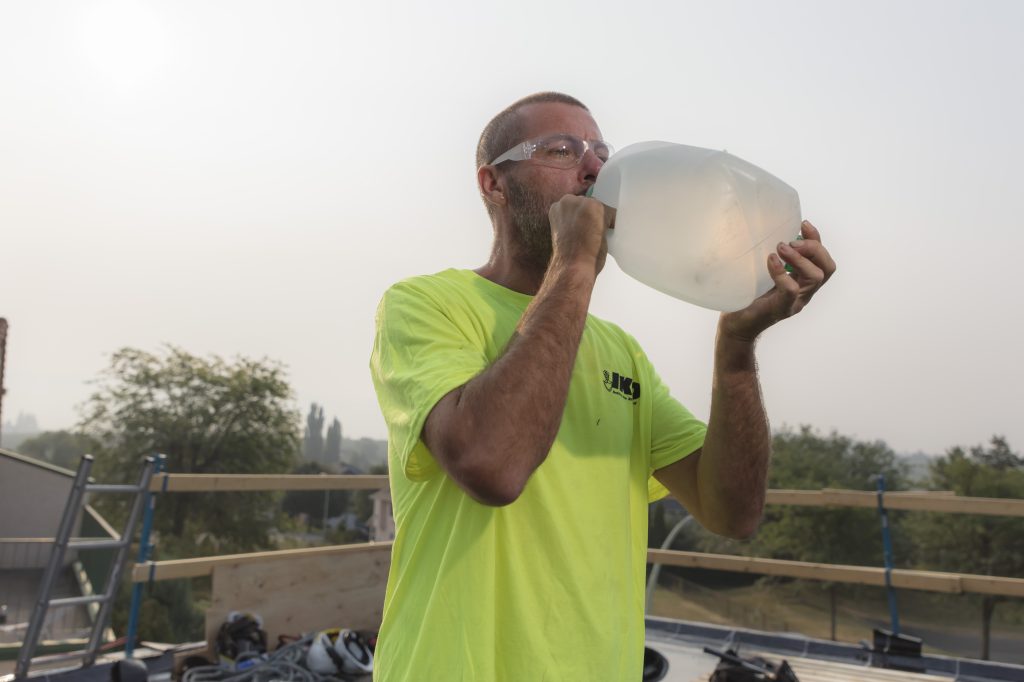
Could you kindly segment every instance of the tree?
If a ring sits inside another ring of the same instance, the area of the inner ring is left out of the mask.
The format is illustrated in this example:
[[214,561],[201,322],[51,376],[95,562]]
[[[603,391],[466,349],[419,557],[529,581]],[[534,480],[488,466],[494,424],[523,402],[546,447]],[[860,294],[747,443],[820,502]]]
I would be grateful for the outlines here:
[[[106,479],[135,481],[142,456],[160,453],[167,455],[167,471],[182,473],[286,473],[293,465],[298,446],[299,416],[292,406],[292,394],[281,366],[271,361],[239,358],[230,363],[218,357],[201,358],[171,346],[159,355],[128,347],[113,354],[110,365],[96,382],[98,387],[83,407],[82,430],[104,446],[97,460],[97,472]],[[244,551],[266,546],[274,518],[272,493],[166,494],[159,502],[154,527],[163,534],[192,538],[200,532],[214,535],[229,550]]]
[[[282,505],[283,511],[292,516],[304,513],[314,525],[320,525],[324,516],[325,491],[310,490],[308,491],[290,491],[286,493]],[[327,500],[327,517],[335,517],[345,512],[349,505],[350,490],[333,490],[326,494]],[[297,474],[304,474],[337,473],[316,462],[302,462],[296,466],[292,473]]]
[[[350,497],[349,510],[355,514],[357,519],[362,522],[367,522],[370,518],[373,512],[373,501],[370,497],[377,491],[373,490],[355,490]],[[387,468],[385,465],[379,465],[371,468],[369,473],[373,475],[387,475]]]
[[[954,514],[920,513],[909,519],[907,525],[915,540],[915,553],[918,566],[932,570],[1014,577],[1024,574],[1024,518]],[[951,449],[931,465],[931,488],[951,491],[964,496],[1024,499],[1024,459],[1012,452],[1006,440],[999,436],[993,436],[988,447],[975,446],[966,451],[960,445]],[[996,607],[1005,597],[987,595],[982,598],[982,659],[989,658],[991,620]]]
[[335,418],[328,429],[324,449],[323,458],[325,462],[330,465],[337,465],[341,460],[342,432],[341,421]]
[[[731,552],[778,559],[824,563],[881,566],[884,562],[881,523],[877,511],[868,509],[768,506],[760,530],[750,542],[739,543],[703,533],[699,544],[704,551]],[[784,428],[773,436],[771,465],[768,482],[769,488],[818,490],[828,488],[875,490],[878,473],[884,475],[888,491],[906,488],[908,469],[883,441],[863,442],[834,432],[823,436],[805,424],[796,431]],[[899,519],[890,514],[894,554],[905,559],[910,553],[910,538],[901,529]],[[837,584],[829,582],[821,585],[828,593],[834,621],[837,604]]]
[[323,463],[324,448],[323,429],[324,419],[323,408],[312,402],[307,419],[307,423],[303,439],[303,454],[306,460]]
[[[902,490],[906,484],[906,468],[884,441],[862,442],[833,432],[824,437],[805,425],[797,431],[783,430],[774,435],[772,460],[768,483],[769,488],[818,490],[824,488],[875,490],[877,474],[884,474],[888,490]],[[761,528],[751,542],[736,546],[746,553],[782,559],[839,564],[882,565],[883,559],[880,521],[875,510],[840,508],[834,509],[788,506],[773,506],[767,508]],[[894,529],[893,534],[897,556],[909,554],[908,539]],[[722,547],[722,541],[705,540],[702,544],[708,549]]]
[[23,441],[18,448],[20,453],[44,460],[52,464],[69,469],[76,469],[83,454],[91,454],[99,449],[100,445],[86,434],[61,430],[59,431],[47,431]]

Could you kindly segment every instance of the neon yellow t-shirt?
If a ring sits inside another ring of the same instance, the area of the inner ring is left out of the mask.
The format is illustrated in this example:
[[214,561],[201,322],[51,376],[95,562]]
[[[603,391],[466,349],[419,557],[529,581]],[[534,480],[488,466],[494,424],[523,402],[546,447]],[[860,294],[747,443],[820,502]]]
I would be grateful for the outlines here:
[[651,473],[701,448],[707,428],[670,395],[635,340],[614,325],[588,315],[573,372],[568,399],[556,441],[515,502],[500,508],[477,503],[446,475],[420,438],[425,419],[440,398],[473,378],[500,356],[531,299],[462,269],[406,280],[388,290],[379,304],[371,370],[381,408],[389,429],[389,467],[396,531],[373,678],[379,682],[636,682],[642,675],[648,502],[668,494]]

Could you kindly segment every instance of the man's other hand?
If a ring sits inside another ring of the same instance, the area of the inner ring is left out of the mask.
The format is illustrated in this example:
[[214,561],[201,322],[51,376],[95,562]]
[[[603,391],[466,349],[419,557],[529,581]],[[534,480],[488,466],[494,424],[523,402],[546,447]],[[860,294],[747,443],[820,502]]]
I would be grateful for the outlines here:
[[[826,248],[822,245],[820,233],[809,221],[803,221],[801,228],[802,239],[787,243],[779,242],[775,253],[769,255],[767,266],[775,285],[772,289],[743,309],[735,312],[723,314],[720,323],[722,332],[734,339],[752,341],[763,331],[777,322],[799,313],[835,272],[836,265]],[[791,265],[792,273],[786,271],[786,264]]]

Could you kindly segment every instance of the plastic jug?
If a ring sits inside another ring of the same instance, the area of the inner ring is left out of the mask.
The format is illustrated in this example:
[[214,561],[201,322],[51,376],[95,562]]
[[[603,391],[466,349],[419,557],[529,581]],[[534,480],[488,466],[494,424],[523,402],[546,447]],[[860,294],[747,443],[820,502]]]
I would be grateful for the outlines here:
[[801,215],[798,195],[793,188],[767,172],[726,152],[664,142],[644,142],[631,145],[614,154],[602,167],[590,195],[617,210],[615,227],[607,233],[608,250],[625,273],[660,291],[693,304],[720,311],[732,311],[744,308],[774,285],[767,269],[767,257],[780,241],[790,241],[800,234]]

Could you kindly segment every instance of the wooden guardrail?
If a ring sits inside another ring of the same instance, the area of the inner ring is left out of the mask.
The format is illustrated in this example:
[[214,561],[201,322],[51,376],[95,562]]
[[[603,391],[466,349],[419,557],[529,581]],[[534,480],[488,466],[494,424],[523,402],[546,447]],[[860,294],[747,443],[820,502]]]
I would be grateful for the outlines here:
[[388,475],[335,475],[321,474],[303,475],[295,474],[291,475],[269,474],[258,475],[238,474],[207,474],[161,473],[153,476],[150,485],[150,492],[236,492],[316,490],[380,489],[388,486]]
[[265,562],[269,560],[289,560],[308,557],[366,552],[380,552],[390,555],[393,542],[388,541],[283,550],[279,550],[209,557],[145,562],[134,566],[132,572],[132,582],[141,582],[200,577],[210,575],[217,566],[236,565]]
[[[696,568],[854,584],[885,586],[885,568],[815,563],[670,550],[649,549],[648,561],[660,564]],[[891,571],[893,587],[900,588],[958,594],[968,593],[1024,597],[1024,579],[992,576],[897,569]]]
[[[648,561],[667,565],[853,584],[885,587],[885,572],[884,568],[780,560],[682,551],[649,549]],[[132,582],[143,582],[210,576],[216,567],[291,560],[317,556],[359,553],[391,553],[392,542],[380,542],[297,549],[150,562],[136,565],[132,572]],[[981,575],[895,569],[892,573],[892,585],[897,588],[956,594],[972,593],[1024,598],[1024,579]]]
[[[1024,500],[1020,499],[965,497],[958,496],[948,491],[885,492],[883,501],[888,510],[904,510],[1006,516],[1024,516]],[[765,503],[772,505],[785,505],[827,507],[877,508],[877,492],[836,489],[802,490],[768,489]]]
[[[647,556],[650,562],[670,565],[844,583],[885,586],[885,568],[827,564],[667,550],[650,549]],[[163,473],[153,477],[150,490],[156,492],[197,492],[383,489],[389,484],[387,475],[279,475],[185,474]],[[211,574],[216,566],[292,559],[327,554],[341,554],[357,552],[391,552],[392,542],[380,542],[152,562],[136,565],[131,573],[133,582],[197,577]],[[948,491],[885,492],[884,503],[887,509],[900,510],[1024,517],[1024,499],[960,497]],[[1018,578],[894,569],[891,573],[893,587],[958,594],[969,593],[1024,597],[1024,579]],[[835,508],[877,508],[877,492],[835,489],[806,490],[771,489],[767,491],[766,504]]]
[[[387,475],[298,475],[194,474],[162,473],[154,476],[149,489],[154,492],[246,492],[267,491],[383,489],[388,486]],[[949,491],[902,491],[884,493],[886,509],[1024,517],[1024,500],[1019,499],[960,497]],[[877,508],[877,492],[837,489],[807,490],[769,489],[766,498],[766,504],[821,507]]]

